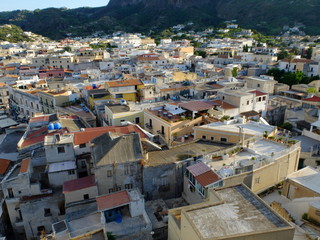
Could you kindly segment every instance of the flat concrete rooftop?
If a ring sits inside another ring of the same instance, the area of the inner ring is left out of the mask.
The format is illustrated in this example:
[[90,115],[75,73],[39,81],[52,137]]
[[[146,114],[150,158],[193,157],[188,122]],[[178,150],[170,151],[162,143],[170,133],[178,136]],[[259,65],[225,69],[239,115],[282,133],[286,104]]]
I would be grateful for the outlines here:
[[227,145],[219,143],[203,141],[197,141],[199,142],[195,142],[175,147],[167,150],[163,150],[159,151],[149,152],[148,155],[147,165],[150,166],[157,166],[157,165],[173,163],[175,162],[184,160],[191,157],[199,156],[215,152],[232,146],[233,145]]
[[216,122],[208,124],[198,127],[198,128],[210,130],[221,131],[235,133],[239,133],[239,128],[242,128],[244,133],[253,136],[262,136],[265,130],[269,133],[273,131],[274,131],[274,127],[259,123],[253,122],[255,123],[250,122],[246,123],[233,123],[227,124],[223,122]]
[[246,188],[241,185],[227,188],[215,191],[224,202],[219,204],[200,208],[193,210],[186,211],[186,215],[189,221],[195,226],[195,230],[205,239],[217,238],[240,234],[259,232],[269,232],[277,230],[280,228],[292,227],[289,224],[277,215],[260,199]]

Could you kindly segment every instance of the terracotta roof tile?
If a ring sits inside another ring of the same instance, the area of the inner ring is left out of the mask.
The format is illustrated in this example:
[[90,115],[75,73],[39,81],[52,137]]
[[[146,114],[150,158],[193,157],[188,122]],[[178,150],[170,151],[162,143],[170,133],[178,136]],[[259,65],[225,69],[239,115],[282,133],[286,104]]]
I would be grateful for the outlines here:
[[44,115],[46,116],[32,117],[29,121],[29,123],[40,122],[49,122],[49,115]]
[[250,91],[250,93],[254,93],[257,95],[255,96],[260,96],[267,95],[269,94],[256,90],[252,91]]
[[221,100],[216,100],[212,102],[215,104],[214,105],[220,106],[224,109],[230,109],[237,108],[237,107],[226,102]]
[[109,194],[104,196],[101,196],[96,198],[98,209],[100,211],[110,209],[126,204],[130,202],[130,198],[128,193],[125,189],[125,191],[121,191],[116,193]]
[[94,186],[96,186],[95,180],[95,176],[93,175],[91,176],[89,176],[81,178],[68,181],[65,181],[63,185],[63,193],[73,192],[74,191],[87,188]]
[[211,170],[195,177],[196,181],[202,186],[205,187],[220,180],[219,176]]
[[127,80],[119,80],[106,82],[106,83],[108,86],[109,87],[119,87],[130,86],[143,85],[142,81],[138,79],[129,79]]
[[0,175],[4,175],[8,169],[11,162],[10,160],[4,159],[0,159]]
[[208,101],[191,101],[189,102],[188,102],[180,104],[180,108],[181,107],[188,110],[193,111],[201,111],[208,110],[212,108],[214,104],[212,102]]
[[110,132],[122,134],[128,134],[134,132],[140,133],[139,134],[141,138],[147,138],[147,135],[135,125],[130,125],[126,126],[111,126],[101,127],[91,128],[87,128],[83,131],[79,132],[74,132],[74,144],[77,145],[87,143],[99,136],[107,132]]
[[67,128],[64,128],[58,131],[56,131],[49,133],[48,132],[47,126],[45,126],[34,132],[28,135],[27,136],[24,140],[21,146],[23,148],[39,143],[44,142],[45,136],[50,136],[55,134],[58,133],[62,134],[66,132],[69,132]]
[[30,158],[27,158],[23,160],[21,164],[20,171],[19,173],[24,173],[28,171],[30,162]]

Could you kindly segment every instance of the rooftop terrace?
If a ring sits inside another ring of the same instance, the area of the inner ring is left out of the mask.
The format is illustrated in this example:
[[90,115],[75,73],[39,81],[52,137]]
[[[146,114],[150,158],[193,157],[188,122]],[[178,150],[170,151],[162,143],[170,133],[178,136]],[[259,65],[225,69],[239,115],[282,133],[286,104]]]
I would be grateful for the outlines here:
[[281,228],[291,228],[291,226],[277,215],[260,199],[242,185],[240,185],[233,187],[225,188],[217,191],[217,195],[224,201],[207,207],[200,207],[186,212],[186,216],[190,223],[192,223],[199,235],[204,238],[207,239],[223,237],[240,234],[275,231]]

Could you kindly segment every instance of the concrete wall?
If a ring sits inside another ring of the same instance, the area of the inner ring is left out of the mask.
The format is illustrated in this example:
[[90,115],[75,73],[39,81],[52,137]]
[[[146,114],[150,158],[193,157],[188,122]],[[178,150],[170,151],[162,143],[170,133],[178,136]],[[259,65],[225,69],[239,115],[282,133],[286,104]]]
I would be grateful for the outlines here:
[[89,188],[82,189],[75,191],[69,192],[64,194],[65,198],[65,202],[66,204],[78,201],[84,200],[84,195],[87,194],[89,195],[89,199],[94,198],[97,196],[98,196],[98,190],[97,186],[93,186],[91,187],[87,187]]
[[75,171],[74,169],[74,174],[69,174],[69,171],[62,171],[58,172],[48,173],[48,175],[50,186],[55,187],[62,187],[64,182],[66,181],[73,180],[78,178],[76,169]]
[[313,191],[289,179],[286,179],[284,182],[282,191],[282,195],[290,199],[302,198],[309,197],[320,197],[320,194]]
[[[132,188],[138,188],[142,192],[142,168],[139,162],[131,162],[126,164],[104,165],[106,166],[97,167],[94,169],[96,181],[97,183],[99,195],[108,194],[110,189],[112,189],[116,186],[121,188],[121,190],[124,190],[126,184],[132,184]],[[128,174],[126,174],[125,169],[129,169],[130,169]],[[111,176],[108,177],[108,171],[111,171]],[[128,168],[125,166],[129,166]]]
[[253,192],[258,193],[284,180],[286,176],[293,172],[297,170],[299,160],[300,152],[300,148],[296,148],[296,149],[286,154],[280,158],[269,164],[261,167],[251,172],[248,172],[223,179],[223,187],[232,186],[241,182],[248,186]]
[[[20,204],[21,212],[23,216],[23,223],[27,238],[27,239],[31,239],[32,237],[36,237],[38,233],[38,227],[44,226],[46,233],[50,233],[52,230],[52,223],[62,220],[65,216],[61,215],[60,208],[64,206],[64,200],[63,195],[58,195],[56,196],[52,196],[40,198],[36,200],[32,201],[28,201]],[[45,209],[50,209],[50,214],[45,215]]]
[[156,199],[161,198],[165,199],[174,198],[180,197],[183,191],[184,174],[188,165],[188,162],[194,161],[192,157],[191,159],[165,165],[153,166],[144,166],[143,171],[143,193],[148,200]]
[[[45,151],[48,164],[49,163],[59,162],[73,160],[75,159],[75,155],[73,145],[71,144],[58,144],[54,145],[49,145],[45,146]],[[65,151],[64,153],[58,153],[58,147],[64,147]]]

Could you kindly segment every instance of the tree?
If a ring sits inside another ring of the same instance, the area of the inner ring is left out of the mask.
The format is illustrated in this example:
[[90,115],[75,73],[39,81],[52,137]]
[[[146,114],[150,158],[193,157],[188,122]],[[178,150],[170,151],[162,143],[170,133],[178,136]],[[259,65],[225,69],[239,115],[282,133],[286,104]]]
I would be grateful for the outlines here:
[[110,240],[116,240],[116,236],[111,232],[107,232],[107,239]]
[[281,125],[280,126],[281,128],[286,129],[290,131],[292,130],[293,126],[291,123],[287,122],[286,122]]
[[280,51],[277,55],[279,60],[281,60],[287,58],[288,58],[289,54],[289,52],[285,50]]
[[204,58],[206,58],[207,54],[206,51],[204,51],[198,50],[200,51],[196,51],[193,53],[197,56],[200,56]]
[[311,87],[307,89],[307,93],[310,94],[314,94],[318,93],[318,91],[315,87]]
[[306,52],[306,57],[307,59],[311,59],[313,51],[312,47],[309,47]]
[[64,50],[68,52],[71,52],[72,50],[73,49],[69,46],[65,46],[67,47],[64,47]]
[[290,52],[291,53],[295,55],[300,55],[300,51],[297,47],[293,47]]
[[237,77],[238,73],[238,68],[236,67],[235,66],[232,70],[232,75],[234,78]]

